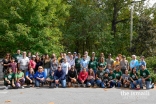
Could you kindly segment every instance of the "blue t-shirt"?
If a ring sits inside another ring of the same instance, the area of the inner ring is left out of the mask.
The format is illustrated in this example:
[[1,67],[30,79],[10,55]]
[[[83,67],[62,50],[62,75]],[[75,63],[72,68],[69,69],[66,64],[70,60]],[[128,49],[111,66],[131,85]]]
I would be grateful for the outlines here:
[[31,79],[35,78],[34,77],[34,74],[31,74],[28,70],[26,73],[26,77],[27,76]]
[[38,78],[36,77],[41,78],[46,78],[46,75],[44,71],[43,72],[39,72],[37,71],[35,75],[35,78]]

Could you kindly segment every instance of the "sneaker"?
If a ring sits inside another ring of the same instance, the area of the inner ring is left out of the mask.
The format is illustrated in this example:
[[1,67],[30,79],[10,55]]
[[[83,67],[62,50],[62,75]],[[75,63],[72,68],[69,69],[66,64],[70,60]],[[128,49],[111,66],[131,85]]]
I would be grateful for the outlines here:
[[8,88],[11,88],[10,84],[9,86],[8,84]]
[[24,89],[24,86],[20,87],[23,89]]
[[5,86],[5,89],[8,90],[8,86]]
[[86,87],[86,85],[84,84],[81,86]]
[[151,86],[152,90],[154,87],[154,83],[152,83],[152,88]]

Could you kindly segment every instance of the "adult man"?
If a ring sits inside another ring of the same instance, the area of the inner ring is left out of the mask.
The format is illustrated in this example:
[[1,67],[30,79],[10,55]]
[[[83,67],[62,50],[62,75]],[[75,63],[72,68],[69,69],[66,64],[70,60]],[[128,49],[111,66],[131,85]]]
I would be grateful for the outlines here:
[[138,68],[139,64],[138,60],[137,60],[135,55],[132,55],[132,60],[130,62],[130,70],[132,70],[132,68],[136,67],[138,71]]
[[81,63],[80,65],[81,59],[81,55],[82,54],[78,53],[78,58],[75,59],[75,67],[77,71],[78,75],[81,69]]
[[54,78],[56,86],[57,89],[59,85],[60,83],[64,89],[66,86],[66,72],[63,70],[62,70],[60,65],[59,65],[57,70],[56,70],[54,74]]
[[28,71],[29,59],[26,55],[26,52],[24,50],[23,55],[23,56],[20,60],[19,58],[18,65],[18,66],[24,73],[25,76],[27,69]]
[[120,65],[122,73],[125,74],[125,70],[128,69],[129,69],[129,65],[128,61],[127,61],[125,56],[123,54],[122,59],[120,62]]
[[12,56],[15,60],[17,63],[18,61],[18,60],[22,58],[22,55],[20,54],[20,50],[17,50],[17,53]]
[[81,65],[81,71],[83,68],[87,68],[86,69],[88,72],[88,67],[89,61],[85,58],[88,56],[84,55],[83,58],[80,63]]
[[112,68],[113,67],[114,61],[111,57],[111,54],[109,54],[107,59],[106,60],[107,64],[111,64]]
[[85,57],[86,55],[86,59],[89,63],[90,59],[90,56],[88,56],[88,52],[86,50],[84,53]]

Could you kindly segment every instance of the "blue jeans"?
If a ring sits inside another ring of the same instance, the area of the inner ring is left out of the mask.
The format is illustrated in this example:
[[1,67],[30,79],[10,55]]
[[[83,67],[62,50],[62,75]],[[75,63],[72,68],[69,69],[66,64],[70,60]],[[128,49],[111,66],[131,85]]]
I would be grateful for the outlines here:
[[116,82],[117,87],[121,87],[121,82]]
[[87,85],[88,87],[90,83],[93,87],[94,85],[94,79],[89,80],[87,81]]
[[44,71],[47,79],[48,75],[49,77],[50,72],[50,68],[44,68]]
[[40,82],[42,85],[45,81],[44,79],[43,81],[35,79],[35,86],[38,87],[40,86]]
[[[151,85],[151,81],[145,81],[144,85],[145,84],[146,85],[146,89],[150,89],[152,86]],[[143,88],[143,82],[141,78],[138,80],[138,81],[140,85],[141,88]]]
[[111,80],[110,84],[110,88],[115,87],[113,86],[117,83],[113,80]]
[[96,80],[97,85],[102,88],[106,88],[105,87],[104,83],[100,80],[98,80],[100,79]]
[[[64,89],[65,87],[66,89],[66,79],[59,81]],[[60,78],[56,77],[56,81],[57,80]],[[56,86],[59,86],[57,83]]]
[[136,88],[136,85],[140,83],[139,82],[138,80],[133,81],[135,82],[135,84],[132,82],[130,82],[131,89],[132,89]]

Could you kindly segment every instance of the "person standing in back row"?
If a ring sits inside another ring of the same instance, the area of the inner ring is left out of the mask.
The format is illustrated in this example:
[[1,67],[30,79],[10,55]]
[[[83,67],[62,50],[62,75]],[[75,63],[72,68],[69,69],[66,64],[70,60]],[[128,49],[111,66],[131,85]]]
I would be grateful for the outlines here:
[[46,78],[47,78],[48,75],[49,77],[50,71],[51,63],[48,53],[47,55],[46,53],[45,58],[43,61],[43,66]]
[[126,69],[129,70],[129,62],[127,61],[125,56],[123,54],[122,59],[120,62],[120,65],[122,73],[125,74],[125,71]]
[[82,54],[78,53],[78,58],[75,59],[75,67],[77,71],[78,75],[80,73],[81,67],[81,63],[80,65],[81,59],[81,55]]
[[109,54],[107,59],[106,60],[107,64],[110,64],[113,68],[114,61],[111,57],[111,54]]
[[21,69],[24,73],[25,76],[27,70],[28,70],[29,63],[29,59],[26,55],[26,54],[25,50],[23,53],[23,57],[18,61],[18,65],[19,69]]

